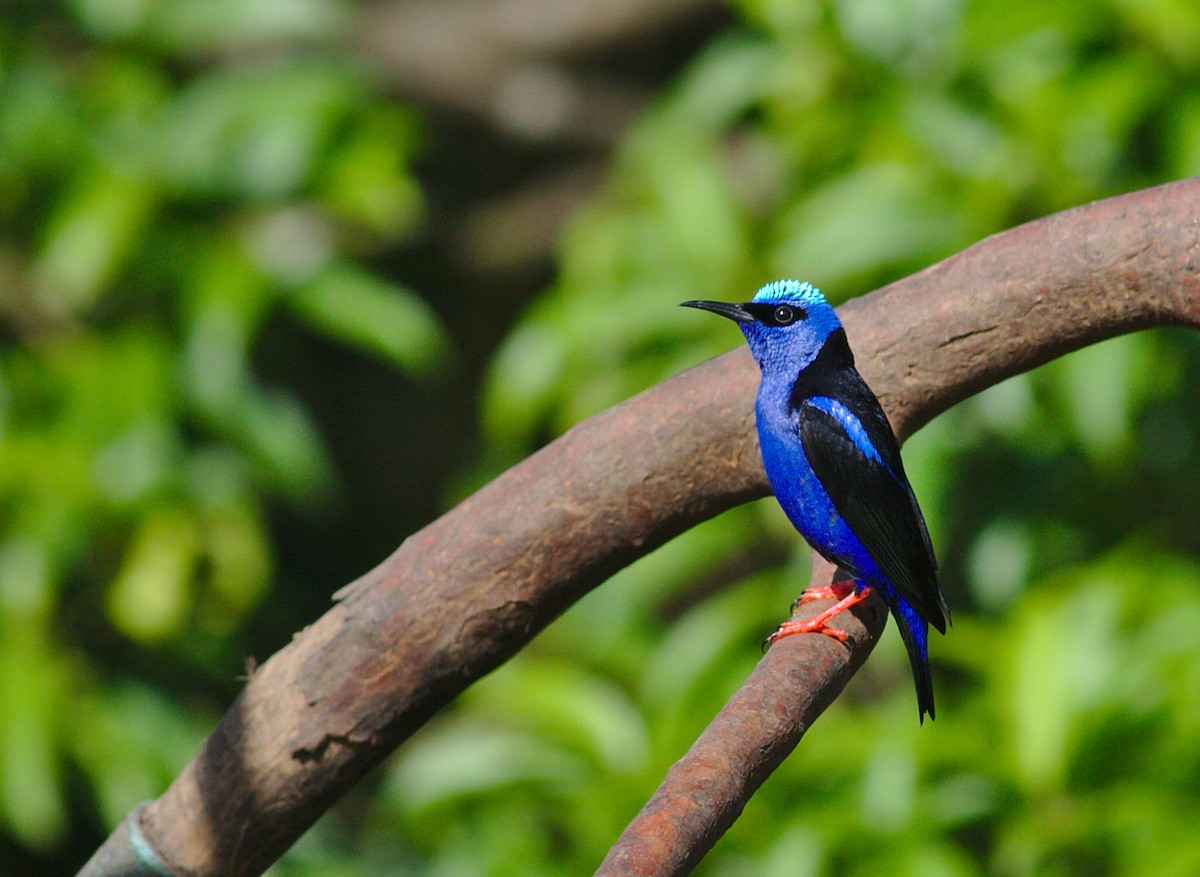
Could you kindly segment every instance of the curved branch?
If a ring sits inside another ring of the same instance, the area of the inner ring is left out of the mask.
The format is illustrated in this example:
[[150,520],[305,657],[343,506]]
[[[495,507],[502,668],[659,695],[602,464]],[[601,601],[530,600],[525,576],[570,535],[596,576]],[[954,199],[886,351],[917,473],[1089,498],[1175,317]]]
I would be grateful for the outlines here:
[[[335,800],[466,686],[517,651],[569,605],[618,569],[700,521],[767,491],[754,437],[752,405],[758,370],[741,348],[665,382],[580,425],[501,476],[408,540],[379,566],[339,592],[336,605],[258,669],[201,750],[162,796],[145,807],[139,823],[145,840],[176,875],[253,875],[265,869]],[[1200,182],[1189,180],[1089,205],[1012,230],[840,309],[861,367],[902,435],[978,389],[1079,346],[1133,329],[1170,324],[1200,326],[1196,232]],[[795,637],[772,650],[750,686],[777,672],[812,687],[798,725],[806,726],[850,674],[859,653],[813,637]]]

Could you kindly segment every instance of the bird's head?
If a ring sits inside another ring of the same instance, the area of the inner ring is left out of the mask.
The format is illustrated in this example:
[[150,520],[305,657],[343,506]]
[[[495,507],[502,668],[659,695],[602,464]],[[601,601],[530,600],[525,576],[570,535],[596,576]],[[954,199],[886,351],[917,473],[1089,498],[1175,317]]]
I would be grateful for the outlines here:
[[765,371],[772,366],[786,367],[790,370],[801,368],[814,359],[828,337],[841,326],[839,319],[820,291],[808,283],[792,280],[781,280],[763,286],[749,302],[739,304],[710,301],[687,301],[681,305],[710,311],[737,321],[750,346],[754,358]]

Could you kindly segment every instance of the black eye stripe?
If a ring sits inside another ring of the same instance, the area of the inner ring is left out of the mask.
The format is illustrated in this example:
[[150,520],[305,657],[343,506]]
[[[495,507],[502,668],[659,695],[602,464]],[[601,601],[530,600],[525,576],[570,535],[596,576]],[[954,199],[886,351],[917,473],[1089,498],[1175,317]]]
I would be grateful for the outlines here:
[[808,315],[806,310],[802,307],[794,304],[780,304],[765,302],[750,302],[742,305],[743,309],[752,316],[760,323],[767,326],[783,326],[806,319]]

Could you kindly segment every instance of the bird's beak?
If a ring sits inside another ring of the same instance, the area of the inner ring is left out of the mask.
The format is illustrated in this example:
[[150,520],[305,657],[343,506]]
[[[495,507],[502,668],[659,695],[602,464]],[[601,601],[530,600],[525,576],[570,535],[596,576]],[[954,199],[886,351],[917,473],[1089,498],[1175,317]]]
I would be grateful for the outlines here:
[[755,318],[745,310],[741,304],[701,300],[694,300],[681,303],[681,306],[697,308],[713,312],[738,322],[754,322]]

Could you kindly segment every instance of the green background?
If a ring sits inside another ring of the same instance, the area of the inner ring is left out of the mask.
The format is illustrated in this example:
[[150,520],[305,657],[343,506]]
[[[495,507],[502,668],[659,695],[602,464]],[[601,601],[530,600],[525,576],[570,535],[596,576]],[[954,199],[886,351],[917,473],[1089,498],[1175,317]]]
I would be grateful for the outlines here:
[[[606,136],[520,131],[412,88],[362,46],[365,5],[332,1],[87,0],[10,3],[0,10],[0,862],[32,877],[73,872],[133,805],[164,790],[238,691],[240,677],[323,611],[331,594],[460,497],[575,422],[740,341],[730,326],[675,309],[684,298],[745,299],[765,280],[800,275],[842,302],[1020,222],[1089,201],[1200,172],[1200,6],[1181,0],[1107,2],[926,0],[699,4],[677,24],[613,45],[578,45],[542,62],[583,89],[601,79],[641,96]],[[907,443],[904,456],[939,551],[955,627],[931,644],[939,720],[919,727],[904,653],[891,628],[871,660],[698,869],[700,874],[1193,875],[1200,869],[1200,342],[1176,329],[1110,340],[991,389],[942,415]],[[737,509],[684,535],[593,592],[510,663],[468,691],[317,825],[271,872],[278,876],[588,874],[661,777],[755,664],[759,644],[806,580],[807,551],[770,500]],[[550,235],[512,204],[560,173],[583,178]]]

